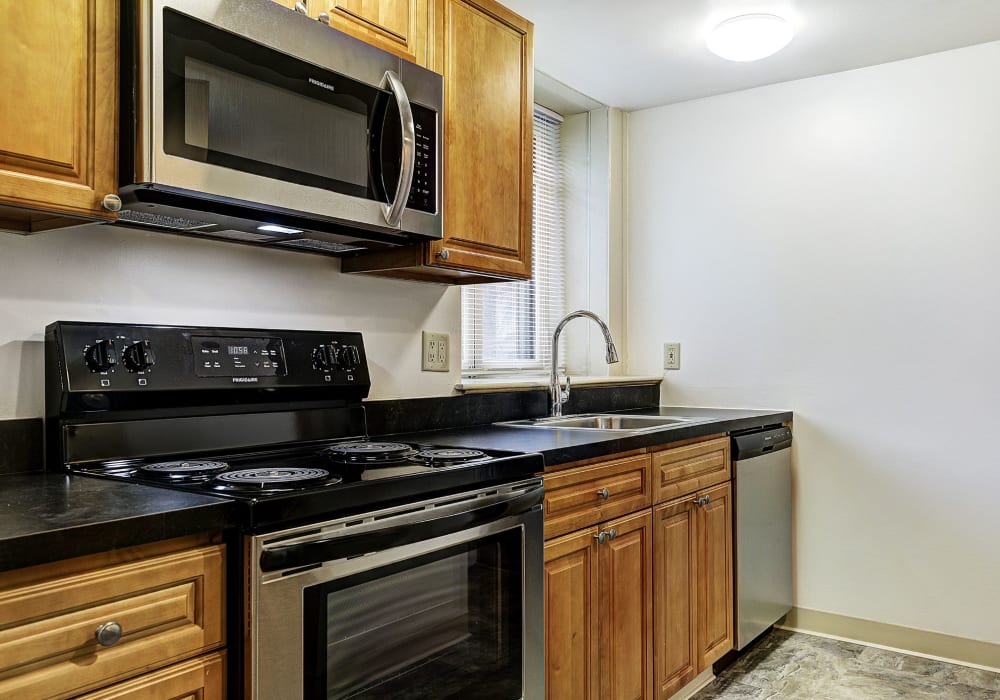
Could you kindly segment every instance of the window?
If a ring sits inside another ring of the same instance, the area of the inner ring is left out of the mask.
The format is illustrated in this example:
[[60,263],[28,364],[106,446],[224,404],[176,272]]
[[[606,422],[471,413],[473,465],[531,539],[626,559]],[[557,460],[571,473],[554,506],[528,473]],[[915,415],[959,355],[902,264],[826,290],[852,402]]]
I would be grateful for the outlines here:
[[551,358],[551,334],[565,312],[564,242],[565,238],[564,207],[564,178],[560,139],[561,117],[536,105],[534,116],[533,160],[533,278],[527,281],[471,286],[462,289],[462,368],[466,376],[493,371],[540,371],[548,368]]

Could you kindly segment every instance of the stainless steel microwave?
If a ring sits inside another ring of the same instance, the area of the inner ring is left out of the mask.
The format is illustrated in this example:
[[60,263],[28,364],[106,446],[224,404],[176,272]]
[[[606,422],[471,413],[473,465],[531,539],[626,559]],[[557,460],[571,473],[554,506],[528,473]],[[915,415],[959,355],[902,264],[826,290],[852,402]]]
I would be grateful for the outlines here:
[[367,44],[269,0],[131,0],[123,4],[120,223],[255,244],[333,254],[441,237],[441,123],[443,77]]

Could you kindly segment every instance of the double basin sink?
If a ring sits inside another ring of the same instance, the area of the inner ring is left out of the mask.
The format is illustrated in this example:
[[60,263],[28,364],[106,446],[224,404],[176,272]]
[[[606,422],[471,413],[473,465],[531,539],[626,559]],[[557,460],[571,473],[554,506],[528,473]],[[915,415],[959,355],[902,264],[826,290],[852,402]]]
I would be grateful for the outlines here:
[[660,416],[605,414],[584,414],[503,422],[498,425],[544,429],[571,430],[584,430],[621,433],[644,433],[658,431],[711,420],[707,417],[689,416]]

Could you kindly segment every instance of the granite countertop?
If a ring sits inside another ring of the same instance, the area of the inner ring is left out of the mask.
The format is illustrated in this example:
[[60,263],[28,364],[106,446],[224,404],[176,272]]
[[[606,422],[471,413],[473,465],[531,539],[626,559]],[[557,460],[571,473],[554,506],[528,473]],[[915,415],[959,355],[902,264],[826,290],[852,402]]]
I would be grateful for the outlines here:
[[615,412],[624,415],[700,416],[709,419],[663,430],[639,434],[621,433],[617,434],[590,430],[548,429],[499,425],[491,425],[392,435],[392,439],[404,442],[420,442],[437,445],[522,452],[536,452],[543,455],[547,471],[567,463],[685,440],[765,426],[792,420],[793,412],[785,410],[730,409],[683,407],[652,407]]
[[222,529],[232,525],[233,503],[226,499],[85,476],[36,472],[0,476],[0,571],[130,546],[168,538]]

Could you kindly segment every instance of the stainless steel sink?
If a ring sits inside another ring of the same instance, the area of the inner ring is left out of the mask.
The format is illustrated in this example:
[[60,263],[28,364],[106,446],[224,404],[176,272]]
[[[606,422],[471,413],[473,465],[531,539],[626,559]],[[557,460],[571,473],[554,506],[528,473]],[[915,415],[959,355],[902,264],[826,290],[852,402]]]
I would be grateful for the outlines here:
[[703,421],[708,419],[699,417],[626,415],[614,414],[587,414],[512,421],[497,424],[507,426],[552,429],[563,429],[637,433],[655,431]]

